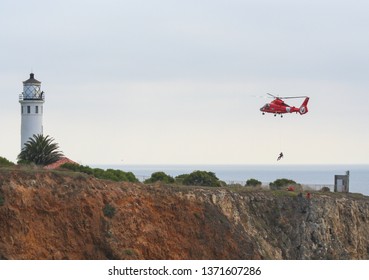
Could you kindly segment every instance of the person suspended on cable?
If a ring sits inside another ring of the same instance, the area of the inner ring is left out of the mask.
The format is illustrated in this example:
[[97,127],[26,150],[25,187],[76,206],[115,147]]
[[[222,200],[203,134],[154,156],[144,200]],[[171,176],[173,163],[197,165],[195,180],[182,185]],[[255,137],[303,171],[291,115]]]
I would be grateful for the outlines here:
[[283,159],[283,155],[284,156],[282,152],[281,152],[278,157],[277,160],[278,162],[282,157]]

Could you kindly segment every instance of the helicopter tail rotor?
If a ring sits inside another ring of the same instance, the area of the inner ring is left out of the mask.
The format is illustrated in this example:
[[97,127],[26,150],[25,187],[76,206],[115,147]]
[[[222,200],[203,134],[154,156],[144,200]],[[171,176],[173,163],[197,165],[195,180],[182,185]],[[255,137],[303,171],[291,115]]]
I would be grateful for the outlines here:
[[309,100],[309,96],[308,98],[307,96],[302,104],[299,109],[299,113],[302,115],[307,113],[308,112],[308,108],[307,105]]

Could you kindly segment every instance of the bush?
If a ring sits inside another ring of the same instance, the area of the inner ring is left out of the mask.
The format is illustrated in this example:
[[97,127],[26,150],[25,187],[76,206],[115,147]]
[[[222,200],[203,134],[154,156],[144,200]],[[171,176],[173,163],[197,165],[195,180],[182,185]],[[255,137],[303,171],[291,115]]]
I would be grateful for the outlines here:
[[157,172],[153,173],[152,174],[150,178],[144,181],[144,183],[152,183],[160,181],[160,182],[167,183],[173,183],[175,182],[174,178],[170,176],[165,173],[160,171],[161,172]]
[[138,182],[138,180],[132,172],[125,172],[121,170],[107,169],[106,171],[102,169],[98,168],[92,168],[88,166],[86,166],[75,164],[70,163],[66,163],[61,166],[61,167],[75,172],[80,172],[88,174],[100,179],[105,179],[115,181],[119,181]]
[[216,177],[215,173],[211,172],[203,171],[194,171],[188,175],[183,177],[183,184],[186,185],[202,186],[219,187],[221,186],[219,179]]
[[326,187],[322,187],[321,190],[323,192],[330,192],[330,188],[325,186]]
[[108,204],[105,205],[103,209],[103,212],[106,217],[111,218],[115,215],[116,210],[114,206],[113,206],[108,203]]
[[251,187],[261,186],[262,182],[258,180],[252,178],[246,181],[246,186],[253,186]]
[[4,167],[13,166],[16,165],[12,162],[3,157],[0,157],[0,167]]
[[292,185],[294,185],[298,184],[294,181],[289,179],[283,178],[282,179],[278,179],[273,182],[270,183],[269,186],[271,190],[279,190],[285,187]]
[[186,180],[184,179],[190,175],[188,174],[182,174],[175,177],[175,182],[178,184],[182,185],[184,180]]

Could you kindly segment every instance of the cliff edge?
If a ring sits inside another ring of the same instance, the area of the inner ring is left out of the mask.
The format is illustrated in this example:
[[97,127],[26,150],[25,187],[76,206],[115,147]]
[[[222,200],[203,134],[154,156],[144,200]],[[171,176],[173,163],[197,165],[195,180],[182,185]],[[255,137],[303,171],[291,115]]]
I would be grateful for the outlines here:
[[326,193],[313,193],[311,199],[284,191],[271,191],[221,188],[185,187],[128,183],[118,183],[96,179],[79,173],[31,170],[0,169],[0,259],[203,259],[369,259],[369,199],[361,195]]

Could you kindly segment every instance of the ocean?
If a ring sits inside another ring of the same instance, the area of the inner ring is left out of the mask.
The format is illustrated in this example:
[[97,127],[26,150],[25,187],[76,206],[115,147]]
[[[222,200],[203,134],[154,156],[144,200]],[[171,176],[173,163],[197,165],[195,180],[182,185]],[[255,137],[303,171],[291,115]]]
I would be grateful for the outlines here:
[[333,191],[334,179],[334,175],[345,175],[346,171],[350,171],[350,192],[355,193],[361,193],[365,195],[369,195],[369,165],[104,165],[94,164],[90,167],[97,167],[105,169],[109,168],[132,172],[141,181],[150,177],[153,172],[162,171],[174,177],[181,174],[187,174],[196,170],[209,171],[214,172],[219,179],[224,181],[229,184],[245,184],[246,180],[253,178],[267,184],[281,178],[285,178],[293,180],[301,184],[310,186],[314,189],[319,189],[324,186],[329,186]]

